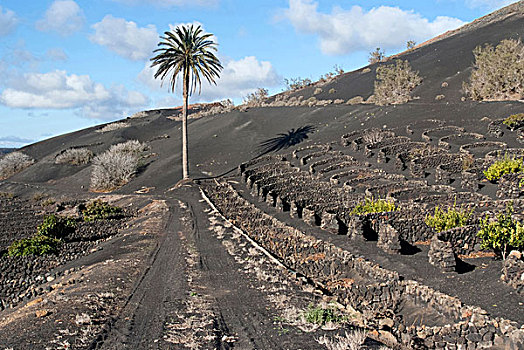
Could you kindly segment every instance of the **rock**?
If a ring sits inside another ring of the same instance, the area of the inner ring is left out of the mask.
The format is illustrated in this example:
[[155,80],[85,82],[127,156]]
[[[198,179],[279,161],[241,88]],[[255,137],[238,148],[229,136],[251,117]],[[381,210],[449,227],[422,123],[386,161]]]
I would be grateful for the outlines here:
[[445,272],[451,272],[455,271],[456,265],[456,261],[454,252],[451,243],[442,240],[440,235],[435,235],[431,240],[429,252],[428,253],[429,263],[435,266],[441,268]]
[[389,224],[380,222],[378,225],[378,239],[377,246],[386,252],[392,254],[396,254],[400,253],[401,249],[399,235],[398,231]]
[[302,218],[304,222],[312,226],[315,226],[316,224],[316,215],[314,211],[310,209],[306,208],[303,208],[302,213]]
[[41,318],[46,316],[49,315],[49,311],[45,309],[41,309],[43,310],[39,310],[35,311],[35,315],[37,318]]
[[321,224],[321,228],[331,233],[338,234],[339,232],[339,224],[337,219],[337,215],[335,213],[327,212],[323,212],[322,215]]
[[40,297],[36,299],[29,302],[29,304],[28,302],[26,306],[32,306],[42,302],[44,300],[42,299],[44,298]]
[[381,329],[392,329],[394,325],[394,320],[390,318],[384,318],[379,320],[379,325]]

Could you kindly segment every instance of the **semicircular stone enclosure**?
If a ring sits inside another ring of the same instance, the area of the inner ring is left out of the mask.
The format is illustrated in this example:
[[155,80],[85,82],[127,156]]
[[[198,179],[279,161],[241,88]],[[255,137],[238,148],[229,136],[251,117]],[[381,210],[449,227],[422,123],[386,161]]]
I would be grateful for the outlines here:
[[[518,347],[523,335],[524,262],[520,253],[514,252],[504,260],[481,248],[482,240],[477,236],[483,220],[506,210],[512,202],[514,220],[522,220],[524,204],[521,173],[506,174],[497,181],[488,181],[484,173],[495,161],[509,157],[518,160],[524,153],[518,146],[518,134],[514,133],[509,145],[493,132],[495,123],[486,123],[484,133],[473,132],[464,127],[428,119],[401,128],[365,129],[342,134],[338,142],[302,144],[286,152],[264,155],[240,165],[237,172],[225,178],[200,181],[203,190],[225,216],[291,269],[307,277],[340,302],[361,313],[371,327],[390,334],[400,344],[409,348],[432,349],[436,348],[461,349]],[[449,209],[464,213],[467,219],[456,227],[433,228],[427,218]],[[380,202],[388,206],[378,210],[359,210],[367,197],[368,204]]]

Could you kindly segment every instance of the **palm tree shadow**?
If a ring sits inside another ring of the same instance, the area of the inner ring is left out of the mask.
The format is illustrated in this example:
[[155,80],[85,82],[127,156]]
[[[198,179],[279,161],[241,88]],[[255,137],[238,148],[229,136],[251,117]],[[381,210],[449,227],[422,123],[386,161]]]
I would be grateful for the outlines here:
[[[309,125],[296,129],[292,129],[285,133],[280,133],[277,137],[271,138],[260,143],[258,147],[259,154],[251,159],[253,160],[271,152],[276,152],[280,150],[285,149],[298,144],[309,138],[308,135],[316,130],[315,126]],[[196,181],[209,179],[218,178],[225,176],[233,172],[239,168],[235,167],[219,175],[199,178],[195,178]]]
[[290,130],[286,133],[281,133],[276,136],[278,137],[271,138],[260,143],[258,147],[258,150],[260,153],[256,158],[271,152],[276,152],[280,150],[285,149],[298,144],[302,142],[307,139],[309,134],[315,131],[315,127],[311,125],[306,125],[295,130],[294,128]]

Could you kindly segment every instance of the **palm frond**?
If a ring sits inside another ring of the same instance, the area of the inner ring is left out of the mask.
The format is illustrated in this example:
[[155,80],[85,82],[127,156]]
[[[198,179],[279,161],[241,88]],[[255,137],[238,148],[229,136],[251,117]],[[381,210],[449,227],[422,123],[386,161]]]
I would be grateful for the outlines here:
[[184,79],[184,75],[188,74],[189,96],[197,89],[201,93],[202,77],[211,84],[216,84],[216,80],[223,68],[219,60],[214,54],[217,50],[217,44],[209,39],[214,35],[204,32],[201,26],[188,25],[190,26],[179,26],[173,31],[166,31],[162,37],[157,49],[153,51],[156,55],[151,60],[151,67],[157,67],[154,77],[161,80],[162,84],[167,79],[169,80],[170,90],[174,92],[179,75],[182,74],[182,79]]

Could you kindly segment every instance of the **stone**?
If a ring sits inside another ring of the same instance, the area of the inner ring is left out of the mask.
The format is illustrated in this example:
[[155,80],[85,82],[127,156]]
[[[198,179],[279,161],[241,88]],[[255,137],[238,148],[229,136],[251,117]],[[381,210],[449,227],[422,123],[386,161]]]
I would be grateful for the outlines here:
[[471,342],[477,343],[483,340],[479,333],[470,333],[466,335],[466,339]]
[[334,213],[328,212],[324,212],[322,213],[321,224],[321,228],[331,233],[338,234],[339,232],[339,225],[337,217],[338,216]]
[[35,315],[37,318],[41,318],[46,316],[49,315],[49,311],[45,309],[41,310],[39,310],[35,311]]
[[443,240],[439,235],[435,235],[431,240],[429,251],[428,253],[429,263],[435,266],[441,268],[445,272],[451,272],[455,271],[456,265],[456,261],[454,252],[451,243]]
[[302,218],[304,222],[312,226],[316,226],[316,215],[314,211],[310,209],[306,208],[303,208],[302,213]]
[[386,252],[392,254],[396,254],[400,253],[401,249],[400,240],[398,231],[389,224],[380,222],[378,225],[378,239],[377,246]]
[[394,320],[390,318],[384,318],[379,320],[379,327],[382,329],[387,329],[385,328],[392,329],[394,325]]

